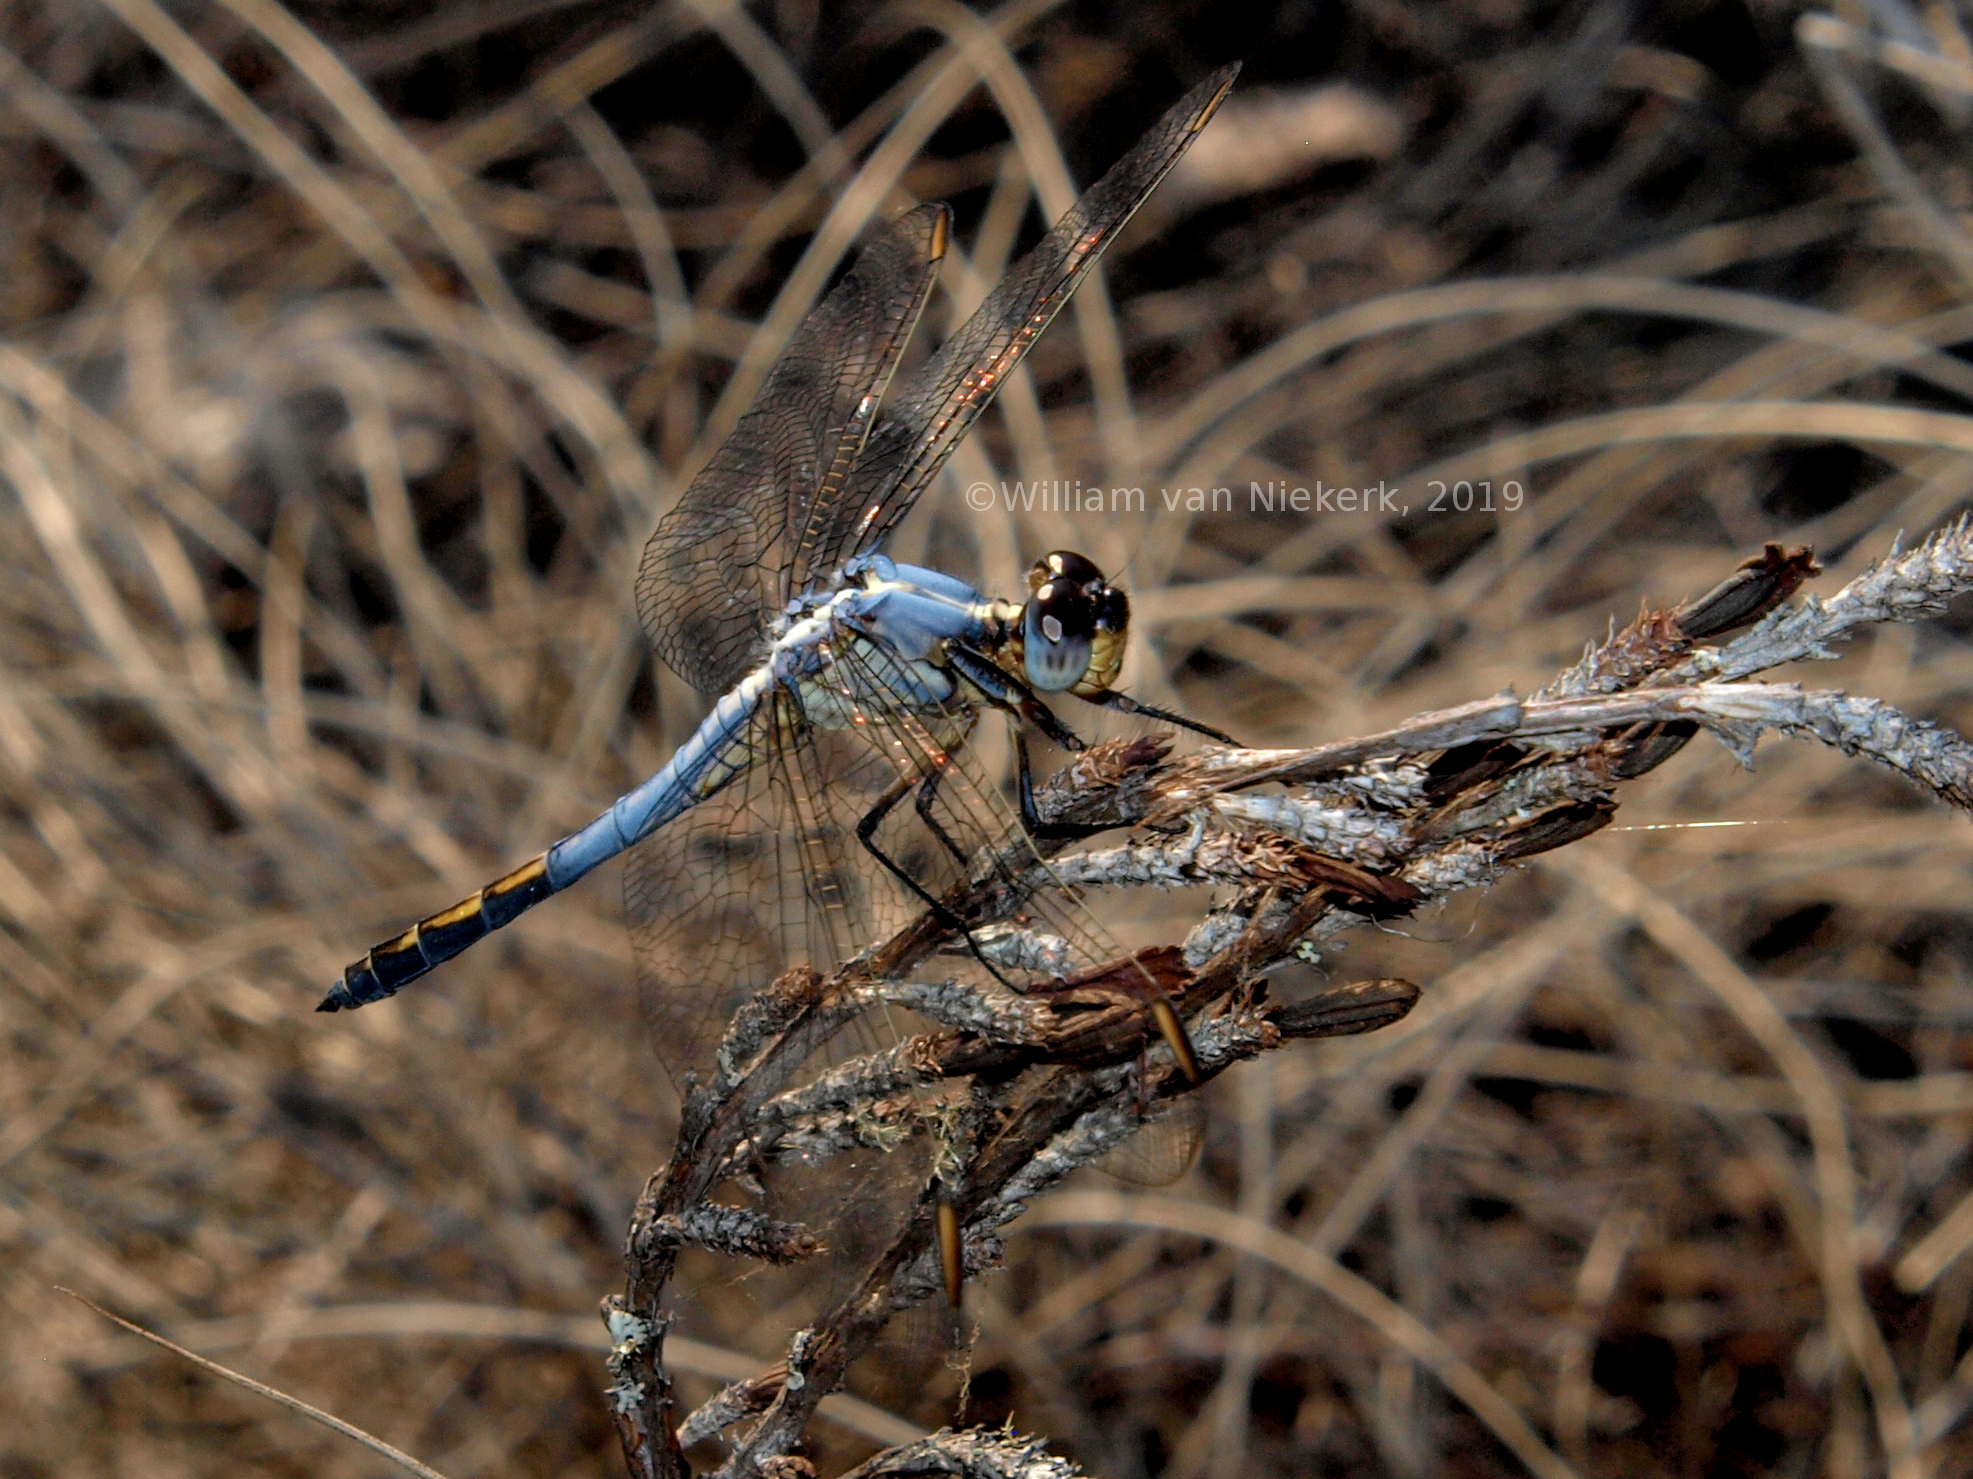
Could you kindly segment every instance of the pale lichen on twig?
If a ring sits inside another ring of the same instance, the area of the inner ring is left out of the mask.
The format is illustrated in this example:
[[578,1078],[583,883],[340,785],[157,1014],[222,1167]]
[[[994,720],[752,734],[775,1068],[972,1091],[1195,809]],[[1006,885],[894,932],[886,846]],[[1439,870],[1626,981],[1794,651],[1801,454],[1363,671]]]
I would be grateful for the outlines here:
[[[1525,859],[1581,839],[1610,822],[1621,786],[1666,762],[1703,728],[1747,765],[1762,732],[1818,742],[1888,767],[1951,806],[1973,810],[1973,747],[1952,731],[1867,697],[1747,679],[1781,663],[1821,658],[1864,625],[1935,617],[1973,584],[1973,525],[1965,520],[1874,564],[1825,601],[1793,595],[1817,569],[1809,551],[1769,547],[1706,594],[1671,610],[1645,611],[1528,700],[1510,693],[1416,718],[1383,734],[1299,751],[1217,749],[1175,761],[1163,742],[1138,740],[1093,747],[1037,793],[1042,818],[1133,831],[1122,843],[1067,851],[1062,843],[1022,841],[980,858],[939,907],[830,972],[792,970],[736,1016],[721,1049],[719,1076],[690,1095],[673,1164],[647,1186],[632,1227],[629,1289],[610,1312],[642,1333],[612,1355],[625,1443],[641,1476],[686,1472],[673,1430],[658,1301],[683,1243],[771,1259],[802,1257],[803,1230],[705,1201],[718,1182],[775,1159],[815,1160],[930,1134],[940,1145],[939,1192],[925,1188],[856,1287],[792,1343],[786,1362],[703,1405],[682,1431],[695,1442],[757,1415],[721,1473],[783,1473],[817,1404],[896,1312],[941,1288],[935,1222],[957,1220],[968,1277],[998,1262],[1000,1229],[1075,1169],[1100,1162],[1202,1081],[1293,1038],[1367,1031],[1402,1018],[1419,994],[1408,982],[1355,982],[1292,1005],[1270,1000],[1262,973],[1292,956],[1308,959],[1350,930],[1495,881]],[[1032,965],[1057,959],[1054,937],[1019,922],[1023,906],[1049,892],[1205,886],[1225,896],[1176,943],[1028,992],[913,977],[916,967],[944,951]],[[1027,1439],[951,1432],[873,1458],[858,1474],[954,1473],[1043,1478],[1073,1472]],[[937,1026],[791,1087],[812,1047],[843,1019],[879,1004],[907,1006]],[[1150,1026],[1141,977],[1185,1016],[1198,1079],[1189,1078]]]
[[1715,652],[1697,654],[1687,666],[1665,675],[1671,684],[1696,678],[1735,680],[1794,661],[1835,659],[1834,644],[1846,640],[1862,627],[1891,622],[1910,622],[1942,615],[1951,601],[1966,590],[1973,566],[1973,517],[1964,516],[1909,550],[1896,550],[1873,563],[1824,602],[1808,595],[1800,603],[1776,609],[1752,629]]
[[1018,1435],[1011,1426],[1001,1429],[942,1430],[918,1442],[885,1451],[849,1473],[844,1479],[915,1479],[919,1476],[953,1476],[957,1479],[1075,1479],[1083,1472],[1070,1462],[1047,1452],[1040,1438]]

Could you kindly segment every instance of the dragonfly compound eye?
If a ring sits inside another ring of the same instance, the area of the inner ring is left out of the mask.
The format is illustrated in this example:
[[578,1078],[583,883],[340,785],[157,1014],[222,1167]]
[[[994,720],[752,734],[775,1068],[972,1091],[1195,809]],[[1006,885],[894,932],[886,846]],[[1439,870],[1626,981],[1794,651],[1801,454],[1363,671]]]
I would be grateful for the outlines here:
[[1093,562],[1074,552],[1058,551],[1045,556],[1029,571],[1030,597],[1023,616],[1023,661],[1029,685],[1042,692],[1060,692],[1079,686],[1088,676],[1099,640],[1112,631],[1122,593],[1113,591]]
[[1095,590],[1104,586],[1104,578],[1099,568],[1086,557],[1074,551],[1058,550],[1045,555],[1035,562],[1028,574],[1028,583],[1031,594],[1037,592],[1043,585],[1056,581],[1065,581],[1077,586]]

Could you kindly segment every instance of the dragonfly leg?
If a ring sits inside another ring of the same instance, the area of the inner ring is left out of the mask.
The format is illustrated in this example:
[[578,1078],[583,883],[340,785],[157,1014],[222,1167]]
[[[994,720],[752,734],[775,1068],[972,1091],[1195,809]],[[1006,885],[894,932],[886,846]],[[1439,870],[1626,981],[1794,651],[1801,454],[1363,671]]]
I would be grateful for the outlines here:
[[1190,730],[1229,746],[1237,746],[1237,741],[1223,732],[1192,720],[1176,712],[1146,704],[1116,690],[1106,689],[1093,694],[1081,694],[1077,696],[1094,705],[1111,708],[1121,712],[1154,720]]
[[1054,743],[1073,753],[1086,749],[1086,743],[1056,715],[1032,690],[977,651],[954,644],[948,649],[947,660],[991,705],[1016,713]]
[[[948,654],[954,666],[992,704],[1019,715],[1054,742],[1075,753],[1087,747],[1033,692],[976,651],[956,647]],[[1077,840],[1111,829],[1101,826],[1043,821],[1034,800],[1032,764],[1025,729],[1017,727],[1014,734],[1018,761],[1018,793],[1024,829],[1033,840]]]
[[946,771],[936,766],[929,770],[918,786],[914,807],[925,826],[955,860],[963,866],[971,861],[970,856],[950,834],[934,813],[932,808]]
[[1011,990],[1018,989],[989,961],[963,920],[930,892],[877,844],[874,833],[909,790],[919,790],[917,809],[940,842],[963,863],[969,857],[928,813],[931,799],[935,794],[943,772],[934,767],[921,779],[903,775],[886,790],[854,829],[861,845],[931,911],[948,928],[960,934],[971,953],[996,980]]
[[[991,703],[1019,714],[1049,738],[1075,752],[1087,747],[1029,688],[976,651],[955,644],[948,649],[948,662]],[[1023,824],[1033,840],[1085,837],[1111,828],[1076,823],[1044,822],[1034,801],[1031,763],[1024,730],[1016,728],[1015,737],[1019,769],[1019,791]],[[1197,1082],[1200,1075],[1190,1040],[1169,998],[1147,977],[1151,990],[1146,1009],[1189,1081]],[[1119,694],[1112,707],[1194,728],[1231,744],[1231,739],[1165,711],[1146,706]]]
[[1036,840],[1078,840],[1112,829],[1106,825],[1049,821],[1042,818],[1035,800],[1032,764],[1025,732],[1017,729],[1014,736],[1017,760],[1018,795],[1023,826],[1030,838]]

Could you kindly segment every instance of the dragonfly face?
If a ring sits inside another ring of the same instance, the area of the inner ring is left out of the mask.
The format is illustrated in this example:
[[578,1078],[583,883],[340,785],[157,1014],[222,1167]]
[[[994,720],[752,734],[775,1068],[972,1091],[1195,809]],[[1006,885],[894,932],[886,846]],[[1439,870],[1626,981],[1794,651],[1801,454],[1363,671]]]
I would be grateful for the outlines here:
[[1129,617],[1129,602],[1123,590],[1109,584],[1098,567],[1086,557],[1073,551],[1054,551],[1036,562],[1027,576],[1030,594],[1009,653],[1017,673],[1031,688],[1044,693],[1072,692],[1085,697],[1107,690],[1121,669]]

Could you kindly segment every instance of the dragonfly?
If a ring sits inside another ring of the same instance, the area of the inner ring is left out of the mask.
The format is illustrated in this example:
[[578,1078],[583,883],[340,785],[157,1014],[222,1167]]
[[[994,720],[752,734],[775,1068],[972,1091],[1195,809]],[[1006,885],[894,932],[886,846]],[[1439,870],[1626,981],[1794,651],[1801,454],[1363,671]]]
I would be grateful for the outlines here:
[[[625,907],[660,1055],[679,1080],[694,1072],[735,1004],[796,962],[834,964],[917,910],[940,910],[940,883],[984,850],[1048,830],[1035,807],[1027,734],[1075,751],[1084,741],[1050,704],[1067,699],[1233,742],[1218,731],[1117,689],[1128,636],[1129,597],[1083,554],[1055,550],[1032,565],[1024,601],[989,598],[953,575],[892,560],[881,548],[1081,281],[1209,121],[1232,86],[1237,63],[1196,86],[1084,194],[913,375],[891,387],[946,252],[952,214],[942,203],[916,207],[869,236],[840,280],[805,317],[744,416],[648,540],[636,582],[640,620],[657,656],[714,703],[666,764],[588,824],[460,902],[420,920],[349,965],[317,1010],[350,1010],[387,998],[626,852]],[[1100,928],[1057,910],[1047,932],[959,932],[975,967],[1017,988],[1103,959]],[[981,713],[1009,715],[1019,767],[1017,806],[962,764]],[[1182,1066],[1191,1068],[1189,1042],[1161,991],[1145,1007]]]

